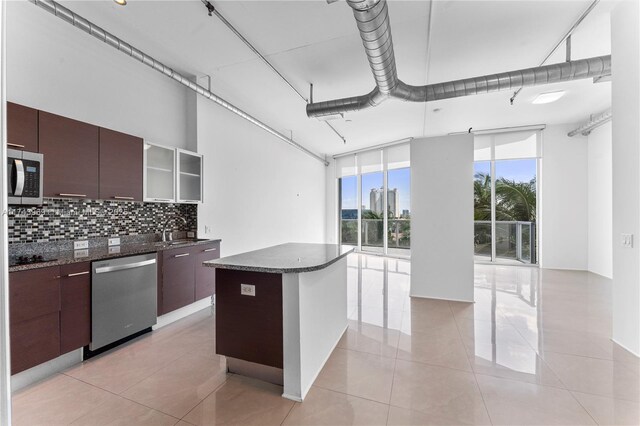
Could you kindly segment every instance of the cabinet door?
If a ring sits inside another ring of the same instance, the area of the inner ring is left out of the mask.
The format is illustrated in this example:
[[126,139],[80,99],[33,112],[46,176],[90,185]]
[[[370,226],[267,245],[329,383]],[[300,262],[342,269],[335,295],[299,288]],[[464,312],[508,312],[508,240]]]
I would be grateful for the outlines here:
[[15,323],[35,318],[47,314],[60,312],[60,268],[57,266],[9,273],[10,303],[10,323]]
[[215,269],[213,268],[204,266],[203,262],[220,258],[219,243],[210,244],[196,246],[193,250],[195,257],[195,299],[198,300],[209,297],[215,293]]
[[91,280],[90,267],[90,262],[82,262],[61,267],[61,301],[60,324],[60,351],[63,354],[90,344],[91,320],[91,289],[90,284]]
[[171,148],[150,144],[145,144],[144,149],[144,200],[154,202],[175,202],[176,198],[175,191],[175,182],[176,178],[175,163],[175,148]]
[[55,312],[28,320],[10,324],[11,352],[11,374],[15,374],[55,358],[61,354],[60,349],[60,337],[59,312]]
[[98,185],[99,149],[99,127],[60,116],[40,111],[39,116],[39,152],[43,154],[45,159],[44,176],[44,197],[66,197],[98,199],[99,195]]
[[7,101],[7,146],[12,149],[16,149],[34,152],[38,152],[38,111],[28,107],[12,103]]
[[181,249],[177,249],[167,250],[163,252],[163,271],[162,294],[163,306],[162,313],[165,314],[174,310],[190,304],[195,301],[194,257],[188,247]]
[[52,359],[60,355],[60,333],[59,316],[60,304],[59,267],[49,267],[25,271],[14,272],[9,275],[9,287],[11,356],[12,362],[11,370],[12,375]]
[[99,133],[100,140],[99,145],[99,199],[107,199],[142,201],[143,197],[143,139],[111,130],[100,128]]
[[202,185],[203,157],[198,154],[178,149],[177,152],[177,164],[178,166],[177,181],[178,203],[198,203],[203,201],[202,192]]

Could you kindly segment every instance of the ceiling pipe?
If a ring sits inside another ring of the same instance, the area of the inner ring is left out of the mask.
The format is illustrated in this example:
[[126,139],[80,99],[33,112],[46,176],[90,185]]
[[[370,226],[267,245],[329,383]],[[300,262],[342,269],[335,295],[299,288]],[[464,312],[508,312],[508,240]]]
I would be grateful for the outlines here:
[[389,98],[396,98],[407,101],[416,102],[428,102],[458,97],[489,93],[517,88],[535,86],[601,76],[611,74],[611,56],[608,55],[539,67],[452,81],[421,86],[410,86],[400,81],[394,90],[388,95],[382,94],[377,87],[367,95],[309,104],[307,106],[307,116],[312,117],[332,116],[340,113],[358,111],[375,106]]
[[583,136],[588,136],[593,130],[602,125],[606,123],[612,119],[612,113],[610,108],[604,112],[594,117],[592,116],[589,121],[580,126],[567,134],[570,138],[579,134]]
[[314,153],[298,143],[220,97],[210,91],[206,88],[190,80],[185,76],[176,71],[91,22],[52,0],[28,0],[33,4],[91,35],[97,39],[135,59],[183,85],[189,89],[219,105],[301,151],[328,166],[329,162],[324,158]]
[[[600,0],[593,0],[592,2],[577,20],[556,44],[540,63],[539,65],[543,66],[546,62],[556,51],[562,44],[564,42],[566,42],[566,60],[569,61],[571,53],[571,42],[570,38],[573,33],[588,15],[596,6]],[[510,99],[510,103],[512,106],[516,98],[519,94],[523,88],[519,88],[519,89],[515,91]]]
[[393,48],[390,24],[386,0],[347,0],[353,11],[371,69],[377,86],[370,92],[364,95],[307,104],[306,111],[308,117],[323,118],[331,118],[347,112],[354,112],[374,107],[390,98],[394,98],[412,102],[426,102],[464,96],[480,94],[587,78],[597,77],[611,74],[611,55],[555,64],[483,76],[421,86],[407,85],[398,78]]
[[[210,16],[214,15],[249,48],[252,52],[262,60],[264,64],[268,67],[296,93],[305,103],[309,103],[309,101],[276,67],[232,25],[208,0],[200,0],[205,6]],[[328,127],[341,139],[344,144],[346,144],[346,140],[329,122],[325,122]]]

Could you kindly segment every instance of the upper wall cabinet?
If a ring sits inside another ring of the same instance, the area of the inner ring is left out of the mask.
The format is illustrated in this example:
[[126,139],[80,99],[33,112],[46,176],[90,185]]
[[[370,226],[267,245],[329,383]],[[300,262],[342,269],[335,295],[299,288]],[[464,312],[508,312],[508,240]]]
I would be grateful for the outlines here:
[[176,164],[176,149],[147,143],[144,146],[144,200],[155,202],[175,202],[176,198],[175,178]]
[[143,139],[111,130],[100,128],[99,133],[100,138],[99,167],[99,198],[107,200],[120,200],[143,201]]
[[34,152],[38,152],[38,110],[13,103],[7,101],[7,144],[8,148]]
[[177,195],[179,203],[198,203],[203,201],[202,194],[202,183],[203,159],[202,155],[179,149],[178,148],[177,153],[178,174],[177,175]]
[[96,126],[42,111],[39,111],[39,152],[43,154],[45,159],[44,176],[44,197],[65,197],[99,199],[99,130]]

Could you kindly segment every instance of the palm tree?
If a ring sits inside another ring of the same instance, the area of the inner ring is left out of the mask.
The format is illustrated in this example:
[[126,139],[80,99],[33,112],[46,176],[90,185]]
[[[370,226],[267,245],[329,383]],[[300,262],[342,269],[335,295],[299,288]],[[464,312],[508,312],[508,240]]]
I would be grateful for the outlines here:
[[[535,222],[536,218],[536,179],[534,178],[528,182],[518,182],[504,178],[499,178],[496,182],[495,188],[496,194],[496,220],[503,221],[516,221]],[[474,220],[479,221],[491,220],[491,184],[490,175],[483,173],[476,173],[474,181]]]

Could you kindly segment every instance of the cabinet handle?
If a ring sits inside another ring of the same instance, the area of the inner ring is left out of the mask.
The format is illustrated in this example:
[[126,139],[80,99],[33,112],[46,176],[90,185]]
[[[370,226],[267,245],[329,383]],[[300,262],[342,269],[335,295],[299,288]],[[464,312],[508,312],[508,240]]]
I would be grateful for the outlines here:
[[119,200],[134,200],[134,197],[124,196],[115,196],[112,198]]
[[7,142],[7,145],[12,147],[21,148],[25,148],[25,145],[11,143]]
[[174,255],[174,258],[184,257],[185,256],[189,256],[190,253],[184,253],[180,254]]
[[155,198],[152,200],[157,201],[163,201],[170,202],[174,200],[169,199]]
[[73,277],[78,276],[85,275],[89,274],[89,271],[82,271],[84,272],[72,273],[65,276],[68,277]]
[[211,248],[203,250],[203,252],[208,252],[215,251],[218,249],[214,248]]
[[87,197],[86,194],[82,194],[68,193],[61,193],[57,195],[68,197],[78,197],[80,198]]

